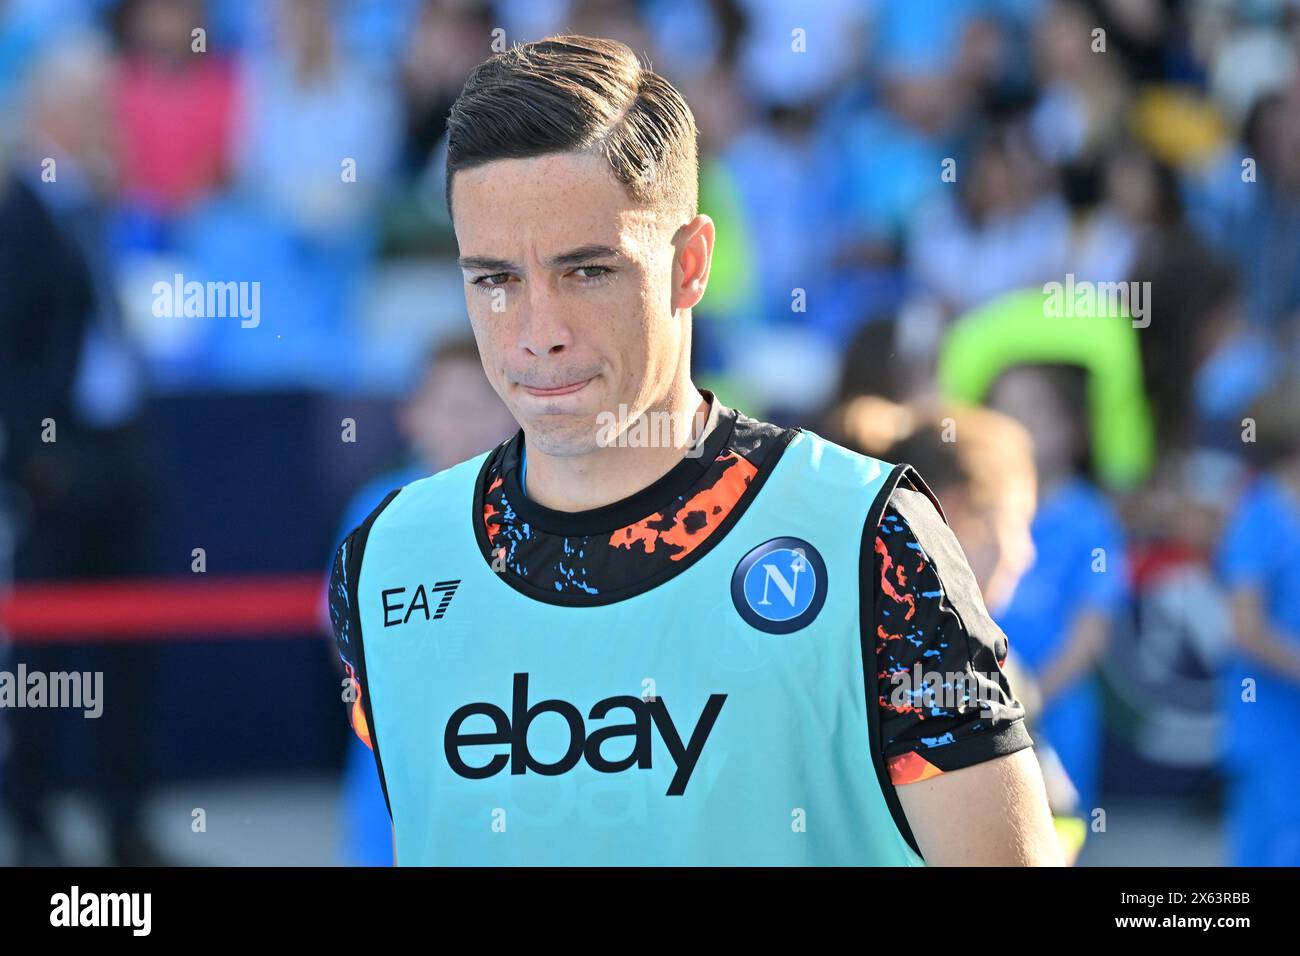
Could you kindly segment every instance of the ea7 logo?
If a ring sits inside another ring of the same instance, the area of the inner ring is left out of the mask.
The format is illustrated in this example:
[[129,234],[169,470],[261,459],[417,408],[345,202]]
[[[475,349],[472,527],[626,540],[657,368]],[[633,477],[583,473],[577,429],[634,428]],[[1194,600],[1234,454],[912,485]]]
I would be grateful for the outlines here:
[[[422,613],[425,621],[441,619],[447,610],[461,581],[457,579],[437,582],[427,588],[422,583],[416,587],[408,605],[400,596],[407,592],[407,588],[384,589],[381,593],[385,627],[394,626],[407,623],[416,612]],[[430,610],[430,595],[440,595],[437,604]],[[397,601],[389,601],[392,596],[398,597]]]

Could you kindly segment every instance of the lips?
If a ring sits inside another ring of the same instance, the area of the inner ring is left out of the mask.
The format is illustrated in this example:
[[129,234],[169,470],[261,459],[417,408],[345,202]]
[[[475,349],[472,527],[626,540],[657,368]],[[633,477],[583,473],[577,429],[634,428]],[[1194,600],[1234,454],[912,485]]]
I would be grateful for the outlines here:
[[529,394],[539,397],[550,397],[570,394],[582,390],[595,376],[560,386],[545,388],[526,385],[521,385]]

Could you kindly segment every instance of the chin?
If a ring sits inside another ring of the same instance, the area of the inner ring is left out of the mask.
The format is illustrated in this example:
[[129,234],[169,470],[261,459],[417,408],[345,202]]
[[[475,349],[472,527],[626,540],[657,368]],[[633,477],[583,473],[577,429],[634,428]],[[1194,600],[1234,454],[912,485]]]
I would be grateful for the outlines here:
[[533,448],[553,457],[573,457],[591,453],[599,447],[595,415],[553,414],[533,416],[522,422],[528,447]]

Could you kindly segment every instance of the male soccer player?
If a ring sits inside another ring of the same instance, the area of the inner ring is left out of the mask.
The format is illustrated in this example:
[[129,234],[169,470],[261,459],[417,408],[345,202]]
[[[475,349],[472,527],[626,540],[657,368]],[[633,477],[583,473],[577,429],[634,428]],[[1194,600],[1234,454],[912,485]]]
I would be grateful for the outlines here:
[[1059,864],[1042,778],[1017,703],[1000,669],[1007,642],[989,618],[962,553],[925,484],[912,468],[857,454],[801,429],[784,429],[746,417],[693,386],[689,373],[692,309],[705,293],[715,238],[712,220],[697,212],[696,126],[681,95],[618,42],[571,36],[532,42],[491,57],[473,71],[449,118],[447,196],[458,241],[469,315],[487,377],[521,426],[515,437],[480,456],[395,490],[339,546],[330,589],[338,649],[360,686],[352,726],[372,748],[390,811],[398,864],[790,865]]

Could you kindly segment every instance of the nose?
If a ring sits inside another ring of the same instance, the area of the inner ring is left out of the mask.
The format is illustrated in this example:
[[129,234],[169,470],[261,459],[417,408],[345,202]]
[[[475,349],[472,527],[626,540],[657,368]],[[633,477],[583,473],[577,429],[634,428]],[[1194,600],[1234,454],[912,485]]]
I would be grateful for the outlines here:
[[532,283],[522,303],[522,314],[520,318],[520,346],[533,356],[559,355],[572,344],[571,329],[557,291],[550,282]]

